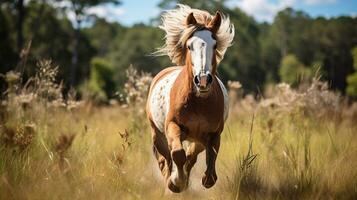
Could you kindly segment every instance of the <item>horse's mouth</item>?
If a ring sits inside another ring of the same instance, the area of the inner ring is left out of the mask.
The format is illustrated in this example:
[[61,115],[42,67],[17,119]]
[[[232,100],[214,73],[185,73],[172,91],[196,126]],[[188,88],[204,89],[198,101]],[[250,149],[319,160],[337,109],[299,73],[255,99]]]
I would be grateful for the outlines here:
[[200,93],[204,94],[209,92],[209,88],[200,88],[199,91]]

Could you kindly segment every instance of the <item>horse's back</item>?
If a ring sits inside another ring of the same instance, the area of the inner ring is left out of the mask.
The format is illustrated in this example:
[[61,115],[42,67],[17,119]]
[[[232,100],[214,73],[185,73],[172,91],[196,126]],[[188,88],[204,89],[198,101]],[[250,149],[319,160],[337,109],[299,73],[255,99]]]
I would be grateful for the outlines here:
[[153,122],[158,130],[164,133],[164,126],[167,114],[169,109],[170,97],[170,92],[173,85],[178,75],[181,71],[183,67],[170,67],[164,69],[155,76],[151,84],[148,97],[146,110],[149,120]]

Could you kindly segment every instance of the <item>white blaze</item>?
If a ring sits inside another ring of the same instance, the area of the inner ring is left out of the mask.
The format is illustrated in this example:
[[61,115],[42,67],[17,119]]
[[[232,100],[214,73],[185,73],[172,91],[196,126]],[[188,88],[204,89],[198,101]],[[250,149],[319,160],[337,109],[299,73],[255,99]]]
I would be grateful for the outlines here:
[[189,47],[191,56],[191,60],[193,64],[193,76],[198,75],[201,71],[205,74],[212,72],[212,61],[214,50],[214,46],[216,45],[216,41],[213,39],[212,34],[210,31],[206,30],[201,30],[203,31],[198,31],[194,33],[192,37],[187,41],[187,46]]

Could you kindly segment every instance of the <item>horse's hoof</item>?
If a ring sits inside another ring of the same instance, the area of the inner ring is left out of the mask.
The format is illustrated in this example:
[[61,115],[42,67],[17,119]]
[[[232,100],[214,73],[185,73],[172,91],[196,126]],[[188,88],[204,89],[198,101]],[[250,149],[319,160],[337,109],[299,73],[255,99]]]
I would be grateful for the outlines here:
[[170,179],[168,183],[168,187],[172,192],[176,193],[180,193],[181,191],[179,187],[174,184]]
[[216,183],[217,179],[217,175],[213,174],[209,174],[207,175],[205,174],[202,179],[202,185],[206,188],[210,188]]

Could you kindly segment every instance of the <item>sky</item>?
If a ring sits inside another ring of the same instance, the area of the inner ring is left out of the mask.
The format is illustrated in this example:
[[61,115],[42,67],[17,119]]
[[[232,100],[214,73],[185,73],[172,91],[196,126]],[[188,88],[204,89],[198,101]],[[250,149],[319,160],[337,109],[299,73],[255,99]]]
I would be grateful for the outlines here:
[[[232,8],[239,7],[249,15],[254,17],[258,22],[272,22],[277,12],[287,7],[291,7],[295,9],[302,10],[313,17],[321,16],[328,17],[334,17],[342,15],[349,16],[353,16],[357,17],[357,0],[228,0],[227,6]],[[110,21],[115,21],[128,26],[138,23],[148,23],[150,19],[156,16],[160,13],[160,9],[157,6],[160,0],[122,0],[122,4],[119,6],[107,5],[94,7],[87,11],[105,18]]]

